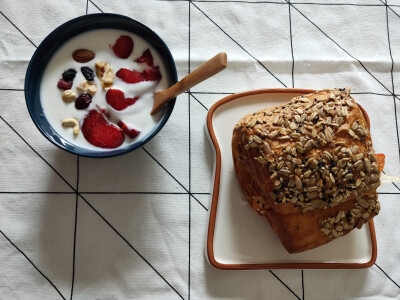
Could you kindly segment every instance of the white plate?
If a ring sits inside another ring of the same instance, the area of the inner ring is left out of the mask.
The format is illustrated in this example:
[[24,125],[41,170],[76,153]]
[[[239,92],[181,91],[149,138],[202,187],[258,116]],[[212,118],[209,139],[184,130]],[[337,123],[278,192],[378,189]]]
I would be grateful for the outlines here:
[[206,131],[210,138],[210,142],[214,150],[213,196],[210,212],[206,254],[211,264],[217,268],[228,269],[275,268],[357,268],[370,267],[376,260],[376,243],[374,227],[372,222],[360,230],[354,230],[347,235],[315,249],[296,254],[289,254],[284,248],[266,218],[260,217],[248,204],[242,192],[235,173],[232,157],[231,143],[233,128],[240,119],[246,115],[270,106],[274,106],[287,102],[293,97],[311,92],[308,90],[302,90],[287,89],[283,90],[264,90],[232,95],[221,100],[212,107],[208,114]]

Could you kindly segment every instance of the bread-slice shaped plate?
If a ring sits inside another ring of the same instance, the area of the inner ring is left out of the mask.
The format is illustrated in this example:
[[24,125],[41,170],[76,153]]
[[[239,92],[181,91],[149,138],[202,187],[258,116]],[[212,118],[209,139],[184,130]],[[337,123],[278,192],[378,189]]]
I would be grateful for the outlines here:
[[[209,211],[209,219],[206,237],[206,256],[211,265],[217,268],[234,270],[247,269],[330,269],[367,268],[374,264],[377,254],[377,247],[373,220],[359,230],[355,229],[345,236],[314,249],[295,254],[289,254],[282,245],[280,240],[270,226],[267,219],[259,216],[248,204],[242,192],[234,170],[231,145],[233,129],[237,122],[246,115],[268,107],[282,104],[287,102],[293,97],[310,93],[315,90],[297,89],[266,89],[240,93],[231,95],[215,103],[210,109],[207,116],[206,131],[214,153],[214,161],[212,189],[212,199]],[[361,107],[368,124],[370,119]]]

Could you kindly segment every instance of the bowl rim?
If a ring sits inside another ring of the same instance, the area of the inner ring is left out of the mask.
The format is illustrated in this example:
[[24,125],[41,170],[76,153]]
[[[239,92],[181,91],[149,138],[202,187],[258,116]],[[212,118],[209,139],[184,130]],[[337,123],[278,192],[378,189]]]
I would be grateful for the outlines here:
[[[39,51],[51,39],[71,24],[84,20],[87,20],[103,18],[118,18],[130,22],[133,27],[140,27],[153,34],[169,57],[167,58],[172,62],[169,72],[171,76],[172,84],[175,84],[178,80],[175,60],[174,59],[169,48],[161,37],[157,33],[147,26],[140,22],[134,19],[124,15],[112,13],[95,13],[93,14],[83,15],[69,20],[63,23],[50,32],[37,47],[29,62],[25,75],[24,86],[24,90],[25,102],[30,116],[37,129],[53,144],[59,148],[76,155],[91,158],[102,158],[113,157],[125,154],[145,145],[148,142],[162,129],[168,120],[175,106],[176,98],[172,99],[168,104],[168,109],[157,124],[155,128],[143,139],[139,142],[128,145],[121,149],[102,150],[93,150],[73,144],[73,148],[66,147],[50,138],[48,132],[39,126],[36,114],[35,113],[31,104],[32,100],[28,92],[28,84],[33,72],[33,62],[38,59]],[[87,152],[83,153],[76,151],[75,147],[84,148]],[[64,41],[57,48],[70,39],[80,34],[78,33]],[[138,34],[127,29],[119,29],[121,30],[130,31],[131,33]],[[100,27],[97,29],[107,29],[109,27]],[[82,31],[81,33],[86,32],[96,29]],[[57,133],[58,136],[65,140],[61,135]],[[49,122],[49,126],[52,127]]]

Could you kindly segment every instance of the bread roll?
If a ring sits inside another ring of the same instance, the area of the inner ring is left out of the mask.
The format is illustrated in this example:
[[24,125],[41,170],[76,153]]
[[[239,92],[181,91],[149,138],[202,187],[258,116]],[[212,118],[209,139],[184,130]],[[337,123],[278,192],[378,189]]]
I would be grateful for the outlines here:
[[265,109],[246,116],[238,122],[233,131],[232,148],[234,167],[243,192],[252,208],[261,216],[266,217],[288,252],[297,253],[317,247],[347,234],[355,228],[360,228],[379,213],[380,205],[377,198],[376,188],[380,185],[380,169],[372,144],[369,127],[361,109],[350,95],[350,88],[344,89],[327,89],[310,94],[293,98],[289,103]]

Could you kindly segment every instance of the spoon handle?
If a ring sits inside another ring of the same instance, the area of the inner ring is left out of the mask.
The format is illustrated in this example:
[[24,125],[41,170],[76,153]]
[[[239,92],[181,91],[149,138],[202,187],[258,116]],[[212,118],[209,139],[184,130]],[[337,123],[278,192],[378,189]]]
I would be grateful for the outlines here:
[[151,114],[158,112],[161,107],[167,102],[182,93],[188,90],[199,83],[203,81],[225,69],[227,65],[227,56],[225,52],[221,52],[206,62],[182,79],[174,85],[169,88],[165,90],[156,92],[154,99],[154,105]]

